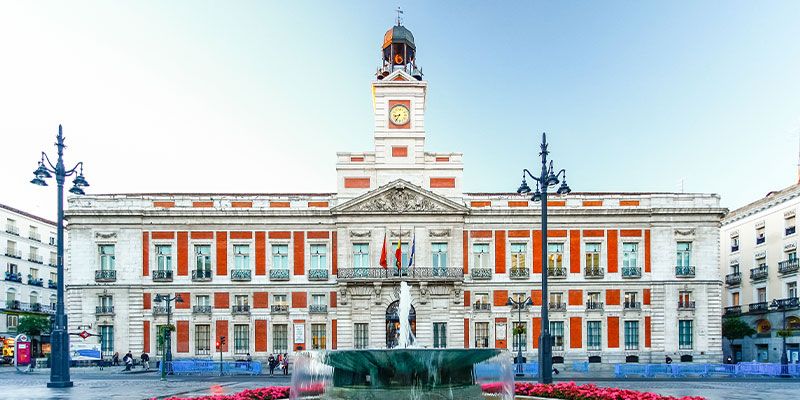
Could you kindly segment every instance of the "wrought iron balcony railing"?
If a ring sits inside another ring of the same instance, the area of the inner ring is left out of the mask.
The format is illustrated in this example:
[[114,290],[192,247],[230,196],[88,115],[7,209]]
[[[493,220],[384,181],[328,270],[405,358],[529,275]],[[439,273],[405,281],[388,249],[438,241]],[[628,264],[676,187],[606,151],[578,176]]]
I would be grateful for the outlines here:
[[43,279],[44,278],[34,278],[30,275],[28,275],[27,280],[28,285],[43,287],[44,286]]
[[155,282],[171,282],[173,279],[173,271],[171,270],[153,270],[152,273],[152,280]]
[[586,267],[585,270],[585,277],[588,278],[602,278],[604,275],[604,269],[601,267]]
[[37,233],[29,232],[28,238],[35,241],[40,242],[41,242],[41,234]]
[[193,306],[193,313],[196,314],[211,314],[212,312],[212,306],[210,305],[197,305]]
[[15,300],[11,300],[5,302],[5,309],[10,310],[26,312],[38,313],[47,314],[54,314],[54,308],[50,306],[39,303],[25,303]]
[[800,264],[797,259],[788,260],[782,261],[778,263],[778,273],[785,275],[798,272],[800,268]]
[[48,280],[48,288],[53,289],[57,289],[57,282],[53,280]]
[[676,277],[687,278],[695,277],[695,266],[676,266],[675,270],[676,276]]
[[641,303],[639,302],[631,301],[627,301],[623,303],[623,308],[626,310],[640,310],[641,308]]
[[288,314],[289,312],[289,306],[286,304],[275,304],[271,305],[271,313],[276,314]]
[[6,249],[5,254],[7,256],[13,258],[20,259],[22,258],[22,254],[21,250],[10,249]]
[[192,271],[192,281],[199,282],[204,282],[211,281],[213,275],[211,269],[196,269]]
[[476,311],[491,311],[491,304],[489,303],[474,303],[472,308]]
[[566,303],[561,302],[557,303],[549,302],[548,305],[548,310],[551,311],[566,311]]
[[725,307],[724,314],[726,316],[736,316],[741,315],[742,311],[742,307],[741,305],[737,305],[735,306],[731,306]]
[[740,272],[737,272],[726,275],[725,282],[727,286],[735,286],[740,284],[741,282],[741,274]]
[[6,271],[5,274],[5,280],[8,281],[17,282],[21,283],[22,281],[22,276],[20,272],[13,273]]
[[767,279],[768,275],[768,269],[767,265],[764,264],[750,270],[750,277],[751,281],[759,281]]
[[43,264],[43,256],[35,254],[29,254],[28,259],[28,261],[35,262],[33,263]]
[[558,279],[567,277],[567,271],[565,267],[561,266],[559,267],[548,267],[548,277]]
[[327,281],[328,279],[328,270],[326,269],[309,269],[307,273],[308,279],[310,281]]
[[232,269],[230,272],[231,281],[250,281],[252,278],[252,271],[249,269]]
[[604,308],[604,303],[602,302],[596,302],[590,301],[586,303],[586,307],[587,311],[596,311],[603,310]]
[[510,279],[529,279],[530,277],[530,270],[526,268],[515,268],[510,270]]
[[790,298],[777,299],[773,300],[771,307],[778,310],[790,309],[799,308],[800,306],[800,300],[796,297],[788,297]]
[[271,281],[288,281],[290,276],[289,271],[288,269],[270,269],[269,273],[269,277]]
[[95,270],[95,282],[111,282],[116,281],[116,270]]
[[48,261],[48,265],[52,267],[57,267],[57,260],[54,258],[52,258]]
[[622,277],[625,278],[641,278],[642,274],[641,269],[641,267],[622,267]]
[[17,226],[8,224],[6,226],[5,232],[14,235],[19,236],[19,229]]
[[232,314],[236,315],[239,314],[250,314],[250,305],[248,304],[236,304],[231,306],[231,310]]
[[695,308],[695,301],[690,301],[686,300],[688,301],[679,301],[678,304],[678,309],[681,310],[694,310]]
[[112,305],[108,306],[96,306],[96,315],[114,315],[114,307],[115,306]]
[[749,304],[749,312],[752,313],[765,313],[769,311],[769,304],[766,302],[755,302],[757,303],[753,303]]
[[471,276],[473,280],[490,280],[492,277],[492,269],[490,268],[472,268],[471,272]]
[[154,316],[166,315],[167,313],[166,306],[160,305],[153,305],[152,308],[152,312]]
[[410,267],[402,269],[402,272],[392,268],[388,269],[380,268],[342,268],[338,270],[337,276],[337,280],[342,281],[372,281],[377,279],[390,280],[447,281],[463,281],[463,272],[461,268],[439,267],[434,268],[428,267]]
[[310,304],[308,308],[310,313],[323,314],[328,312],[328,306],[325,304]]

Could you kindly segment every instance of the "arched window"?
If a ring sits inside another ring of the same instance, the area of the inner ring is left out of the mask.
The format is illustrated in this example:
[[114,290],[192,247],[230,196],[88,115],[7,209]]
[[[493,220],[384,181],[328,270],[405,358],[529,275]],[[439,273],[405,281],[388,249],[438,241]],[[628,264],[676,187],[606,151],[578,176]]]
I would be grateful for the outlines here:
[[9,288],[7,291],[7,295],[6,299],[7,303],[10,303],[15,301],[16,299],[16,290],[13,288]]
[[33,307],[33,305],[39,303],[39,296],[37,292],[36,291],[32,291],[30,294],[30,303]]
[[56,294],[51,294],[50,299],[50,304],[52,309],[54,309],[56,308],[57,298]]
[[757,333],[769,333],[771,329],[771,325],[769,321],[765,319],[761,319],[756,322],[756,329]]
[[800,318],[796,316],[788,316],[786,320],[786,325],[787,329],[796,330],[800,330]]

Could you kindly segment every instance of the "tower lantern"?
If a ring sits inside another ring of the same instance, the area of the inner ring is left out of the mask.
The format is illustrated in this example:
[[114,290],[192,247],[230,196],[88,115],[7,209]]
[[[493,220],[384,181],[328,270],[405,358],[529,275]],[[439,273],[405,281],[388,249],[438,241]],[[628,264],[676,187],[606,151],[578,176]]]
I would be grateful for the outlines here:
[[398,10],[398,16],[396,25],[392,27],[385,33],[382,48],[382,63],[376,75],[378,79],[382,79],[400,68],[418,80],[422,80],[422,74],[415,64],[416,48],[413,35],[406,27],[402,26],[402,22],[400,18],[401,11]]

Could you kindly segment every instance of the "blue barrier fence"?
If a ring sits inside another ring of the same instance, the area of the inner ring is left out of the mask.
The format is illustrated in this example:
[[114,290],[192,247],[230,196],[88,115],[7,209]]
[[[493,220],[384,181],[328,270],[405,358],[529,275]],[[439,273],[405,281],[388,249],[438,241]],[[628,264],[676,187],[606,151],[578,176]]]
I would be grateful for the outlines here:
[[616,364],[615,369],[615,377],[629,377],[633,376],[650,377],[693,377],[725,376],[729,377],[738,376],[777,376],[786,375],[794,377],[800,377],[800,365],[790,364],[784,368],[781,364],[759,363],[715,364],[697,364],[693,363],[675,364],[632,364]]
[[219,375],[221,370],[223,375],[259,375],[262,371],[262,366],[260,362],[254,361],[250,362],[242,361],[237,361],[223,362],[208,360],[175,360],[169,363],[159,363],[159,371],[161,372],[162,368],[166,367],[167,371],[175,375]]

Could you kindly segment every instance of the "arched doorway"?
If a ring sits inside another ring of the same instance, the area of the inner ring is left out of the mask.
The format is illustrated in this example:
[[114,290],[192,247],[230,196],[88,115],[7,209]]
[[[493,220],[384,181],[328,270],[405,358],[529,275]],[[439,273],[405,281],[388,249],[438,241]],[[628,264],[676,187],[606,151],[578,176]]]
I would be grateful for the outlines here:
[[[399,300],[393,302],[387,307],[385,316],[386,322],[386,344],[387,348],[393,348],[398,345],[398,341],[400,328],[399,307]],[[409,318],[412,334],[416,335],[416,314],[415,309],[412,304],[409,313]]]

